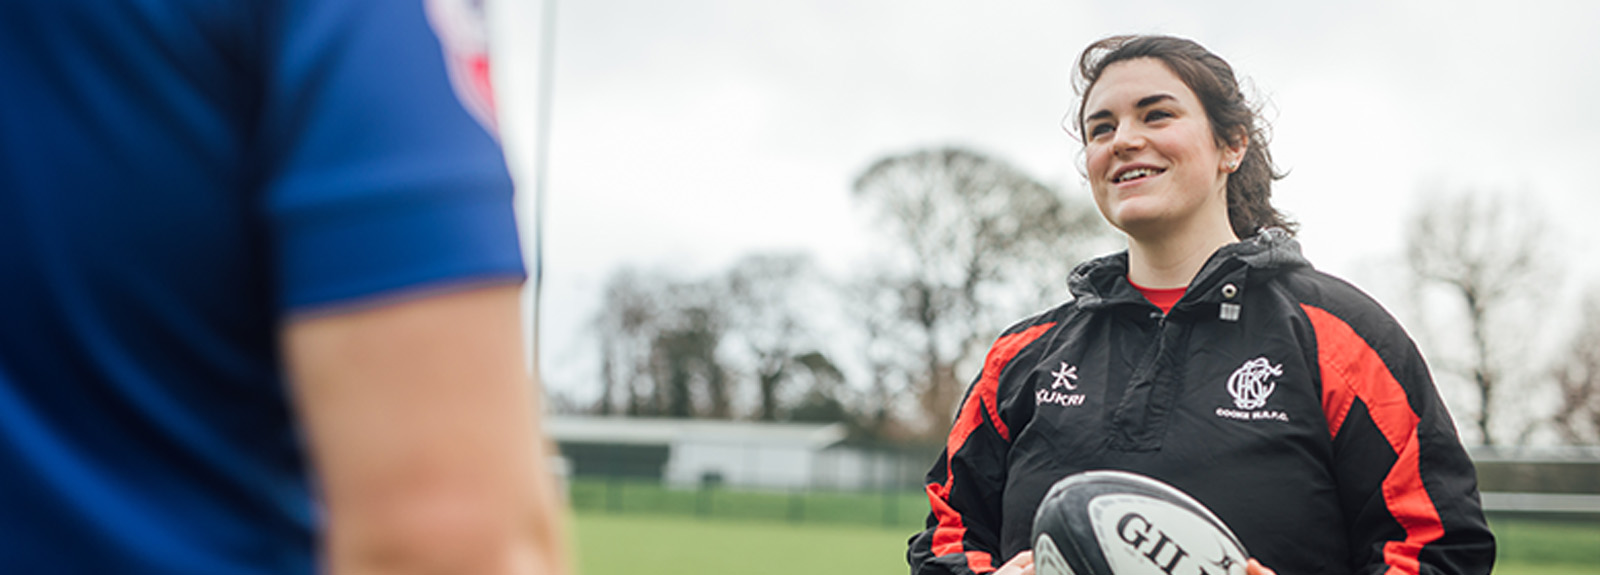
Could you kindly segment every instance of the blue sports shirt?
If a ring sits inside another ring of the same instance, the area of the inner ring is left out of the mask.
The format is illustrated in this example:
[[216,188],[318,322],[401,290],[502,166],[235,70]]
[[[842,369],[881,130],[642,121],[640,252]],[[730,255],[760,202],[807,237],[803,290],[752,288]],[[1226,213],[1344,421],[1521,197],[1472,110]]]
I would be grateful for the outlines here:
[[276,335],[287,318],[468,282],[520,281],[524,274],[513,217],[511,185],[497,141],[468,108],[484,102],[482,59],[464,58],[432,24],[471,12],[474,6],[417,0],[0,0],[0,573],[311,573],[316,569],[317,507],[296,418],[287,396]]

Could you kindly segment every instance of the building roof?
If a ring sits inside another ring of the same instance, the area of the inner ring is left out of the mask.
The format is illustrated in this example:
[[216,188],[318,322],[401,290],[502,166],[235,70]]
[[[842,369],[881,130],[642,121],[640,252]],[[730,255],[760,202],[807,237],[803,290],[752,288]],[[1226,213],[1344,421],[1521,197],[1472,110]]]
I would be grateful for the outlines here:
[[736,421],[582,416],[563,415],[547,417],[543,428],[557,442],[662,445],[693,443],[698,444],[760,445],[799,447],[822,449],[842,441],[847,433],[844,424],[817,424],[740,422]]

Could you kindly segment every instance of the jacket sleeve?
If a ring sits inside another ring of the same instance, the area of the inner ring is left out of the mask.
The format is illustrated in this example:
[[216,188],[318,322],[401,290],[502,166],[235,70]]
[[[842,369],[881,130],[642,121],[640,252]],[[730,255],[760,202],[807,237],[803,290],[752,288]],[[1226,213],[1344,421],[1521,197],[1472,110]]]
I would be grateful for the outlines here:
[[1491,571],[1496,547],[1481,509],[1473,465],[1459,441],[1449,415],[1414,344],[1394,320],[1375,305],[1339,315],[1314,306],[1302,305],[1315,333],[1323,409],[1334,446],[1332,463],[1348,534],[1352,574],[1487,574]]
[[982,372],[966,393],[940,457],[926,477],[925,489],[929,498],[930,510],[925,530],[911,537],[907,557],[913,575],[967,575],[995,571],[1007,558],[999,557],[1002,493],[1006,478],[1006,463],[1011,437],[1010,429],[998,415],[1000,376],[1007,365],[1020,351],[1054,325],[1044,324],[1010,332],[998,339],[986,356]]

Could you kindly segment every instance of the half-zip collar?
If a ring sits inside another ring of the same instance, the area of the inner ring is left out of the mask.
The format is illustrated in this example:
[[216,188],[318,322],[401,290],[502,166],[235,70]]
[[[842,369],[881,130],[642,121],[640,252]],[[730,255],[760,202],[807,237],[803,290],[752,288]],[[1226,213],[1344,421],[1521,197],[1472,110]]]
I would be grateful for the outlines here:
[[[1186,319],[1197,316],[1216,317],[1218,306],[1223,303],[1242,301],[1246,288],[1291,269],[1311,266],[1302,256],[1298,243],[1281,228],[1271,227],[1248,239],[1221,247],[1209,258],[1195,278],[1191,281],[1185,294],[1168,315],[1170,319]],[[1080,308],[1087,310],[1128,305],[1154,308],[1126,278],[1128,271],[1128,252],[1123,251],[1091,260],[1077,266],[1069,276],[1068,285]]]

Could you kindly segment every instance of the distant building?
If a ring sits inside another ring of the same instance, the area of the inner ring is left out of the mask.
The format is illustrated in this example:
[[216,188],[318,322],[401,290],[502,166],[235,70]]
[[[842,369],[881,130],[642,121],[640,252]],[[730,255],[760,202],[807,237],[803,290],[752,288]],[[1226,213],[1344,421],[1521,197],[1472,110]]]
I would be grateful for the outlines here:
[[837,469],[838,451],[828,452],[844,440],[847,431],[842,424],[800,424],[645,418],[558,416],[547,419],[546,430],[556,442],[571,476],[614,476],[659,480],[674,487],[713,484],[768,488],[801,488],[815,485],[820,476]]

